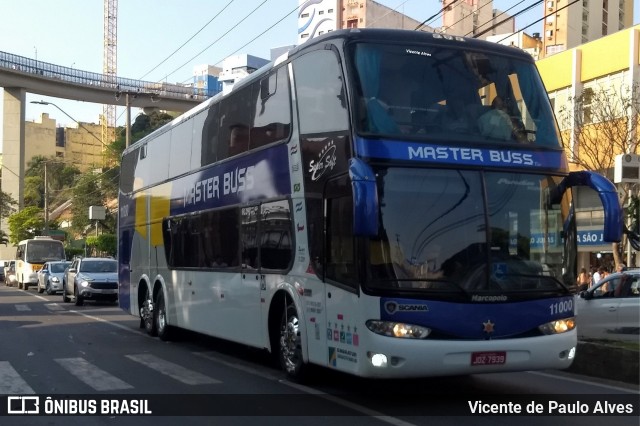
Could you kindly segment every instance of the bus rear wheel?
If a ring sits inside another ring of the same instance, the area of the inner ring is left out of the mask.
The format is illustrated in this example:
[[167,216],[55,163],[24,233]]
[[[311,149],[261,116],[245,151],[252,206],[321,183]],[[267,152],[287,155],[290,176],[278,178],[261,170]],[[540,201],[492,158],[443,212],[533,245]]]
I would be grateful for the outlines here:
[[165,301],[163,291],[159,291],[156,301],[155,305],[154,314],[154,321],[156,326],[157,334],[160,339],[164,341],[168,341],[171,337],[172,327],[167,324],[166,309]]
[[281,366],[287,375],[294,380],[299,381],[303,378],[307,369],[302,356],[301,336],[300,325],[298,315],[294,304],[289,304],[284,311],[281,322],[279,345],[279,357]]
[[140,308],[140,327],[145,329],[146,332],[151,336],[157,336],[157,327],[156,323],[154,319],[154,304],[152,298],[151,292],[147,286],[144,300]]

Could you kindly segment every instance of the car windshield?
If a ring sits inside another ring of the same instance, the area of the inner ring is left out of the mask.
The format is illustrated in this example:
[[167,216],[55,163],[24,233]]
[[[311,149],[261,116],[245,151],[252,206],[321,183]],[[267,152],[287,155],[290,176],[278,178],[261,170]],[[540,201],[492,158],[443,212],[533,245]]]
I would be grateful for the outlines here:
[[80,268],[80,272],[99,273],[113,273],[117,272],[117,262],[114,260],[86,260],[81,263]]
[[50,264],[50,272],[53,273],[63,273],[67,267],[68,267],[69,263],[52,263],[54,264]]
[[358,94],[355,106],[358,133],[367,135],[457,142],[462,141],[477,143],[522,143],[560,148],[558,129],[545,91],[534,62],[490,52],[469,50],[461,41],[460,48],[425,45],[357,43],[351,46],[350,52],[356,72],[354,82]]
[[570,272],[572,268],[564,245],[572,243],[570,204],[571,195],[568,191],[561,200],[556,200],[555,190],[561,178],[548,176],[454,170],[393,168],[377,170],[381,219],[381,232],[378,238],[370,240],[369,250],[367,287],[382,290],[468,294],[496,293],[513,295],[535,292],[566,292],[575,280]]

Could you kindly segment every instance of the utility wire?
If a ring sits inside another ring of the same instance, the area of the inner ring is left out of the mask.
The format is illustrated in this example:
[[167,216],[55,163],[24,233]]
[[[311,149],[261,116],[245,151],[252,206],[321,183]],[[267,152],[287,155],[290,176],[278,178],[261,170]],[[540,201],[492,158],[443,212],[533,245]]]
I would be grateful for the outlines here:
[[400,4],[396,6],[388,12],[377,19],[376,20],[369,23],[368,22],[366,27],[370,27],[375,23],[379,21],[391,13],[395,11],[397,12],[397,9],[402,6],[410,0],[405,0]]
[[[526,0],[520,0],[519,2],[512,6],[508,9],[504,11],[500,14],[497,16],[500,16],[510,10],[517,6],[525,1]],[[458,23],[468,18],[468,16],[463,16],[462,18],[455,22],[451,24],[450,28],[454,26]],[[478,11],[487,6],[492,5],[492,2],[488,2],[484,4],[484,5],[477,9],[477,11]],[[486,23],[482,25],[486,25]]]
[[[537,23],[538,23],[544,20],[548,17],[558,12],[563,10],[576,3],[581,0],[573,0],[573,1],[562,7],[558,9],[557,9],[550,13],[522,28],[515,33],[517,33],[522,31]],[[512,36],[513,35],[508,35],[496,43],[500,43],[505,40]]]
[[[539,0],[527,7],[515,13],[514,15],[504,19],[491,26],[486,29],[475,34],[473,32],[465,34],[465,37],[473,34],[473,39],[474,38],[477,38],[482,35],[496,28],[506,22],[525,12],[526,12],[544,2],[544,0]],[[482,25],[486,25],[486,23]]]
[[160,66],[173,56],[196,36],[202,31],[226,9],[236,0],[230,0],[220,11],[186,41],[179,47],[175,50],[161,62],[149,71],[140,77],[138,80],[141,80]]
[[[280,23],[286,18],[299,9],[300,6],[297,6],[289,12],[287,13],[281,18],[265,30],[246,43],[242,46],[237,49],[233,52],[225,56],[225,58],[230,56],[236,53],[240,50],[242,49],[273,28]],[[224,60],[224,57],[217,62],[215,63],[218,63]],[[184,83],[190,80],[188,79],[184,81],[182,82]]]
[[259,9],[263,5],[269,0],[265,0],[256,7],[243,18],[234,25],[227,31],[206,47],[194,56],[174,70],[170,73],[165,76],[163,80],[167,81],[166,80],[169,76],[173,74],[188,64],[210,48],[230,32],[236,28],[243,22]]
[[441,14],[449,7],[453,5],[459,1],[460,0],[453,0],[451,3],[445,6],[441,9],[437,13],[426,19],[413,30],[418,30],[424,26],[427,21],[430,21],[436,18]]

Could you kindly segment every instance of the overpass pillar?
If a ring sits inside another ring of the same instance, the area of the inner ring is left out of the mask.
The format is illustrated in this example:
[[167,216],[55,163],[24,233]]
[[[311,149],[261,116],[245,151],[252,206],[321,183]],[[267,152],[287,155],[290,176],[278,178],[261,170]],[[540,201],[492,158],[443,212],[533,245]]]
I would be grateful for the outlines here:
[[[10,88],[4,87],[3,112],[3,141],[2,164],[2,173],[1,190],[9,195],[18,202],[19,209],[24,208],[24,199],[25,147],[25,111],[26,91],[22,88]],[[2,218],[4,224],[6,218]]]

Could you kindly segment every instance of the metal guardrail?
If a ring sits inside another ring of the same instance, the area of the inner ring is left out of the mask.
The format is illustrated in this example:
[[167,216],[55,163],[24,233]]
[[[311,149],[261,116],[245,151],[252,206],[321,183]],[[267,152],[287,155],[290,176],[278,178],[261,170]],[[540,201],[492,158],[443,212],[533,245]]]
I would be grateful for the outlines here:
[[0,52],[0,68],[10,69],[15,72],[40,76],[52,79],[57,79],[67,83],[108,89],[112,89],[116,92],[127,92],[154,93],[160,96],[166,97],[183,98],[188,97],[195,100],[204,100],[218,93],[210,90],[206,91],[201,88],[166,83],[137,80],[106,75],[53,64],[5,52]]

